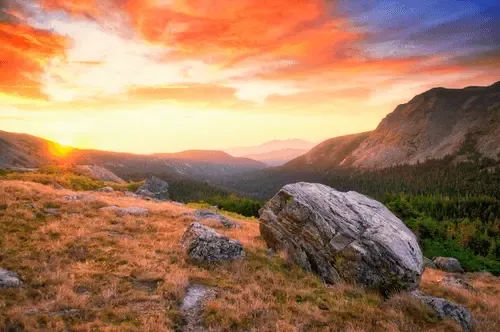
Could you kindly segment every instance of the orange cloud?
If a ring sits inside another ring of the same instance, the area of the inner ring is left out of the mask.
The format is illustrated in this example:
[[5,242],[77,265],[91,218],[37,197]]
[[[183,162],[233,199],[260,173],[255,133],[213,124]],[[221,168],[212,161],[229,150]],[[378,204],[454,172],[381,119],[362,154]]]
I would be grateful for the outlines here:
[[127,97],[134,99],[154,101],[162,101],[176,103],[180,103],[184,105],[201,106],[216,108],[251,107],[254,103],[240,100],[235,96],[236,89],[213,84],[190,84],[186,85],[168,86],[134,88],[129,90]]
[[36,99],[41,99],[45,96],[41,93],[40,77],[43,72],[44,67],[50,59],[56,56],[60,56],[64,54],[66,41],[64,37],[53,34],[47,31],[35,29],[27,25],[19,24],[6,24],[0,23],[0,93],[22,97],[26,97]]

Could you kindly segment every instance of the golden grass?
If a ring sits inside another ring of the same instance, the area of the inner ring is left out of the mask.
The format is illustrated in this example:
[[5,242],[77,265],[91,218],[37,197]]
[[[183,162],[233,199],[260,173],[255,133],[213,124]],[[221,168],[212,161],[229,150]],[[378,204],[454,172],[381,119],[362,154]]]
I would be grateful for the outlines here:
[[[218,231],[242,242],[247,252],[247,259],[227,265],[202,267],[189,264],[179,242],[192,218],[179,216],[190,209],[167,203],[155,203],[126,197],[123,193],[91,193],[99,198],[91,201],[66,201],[63,196],[73,193],[67,190],[58,191],[36,183],[13,181],[0,181],[0,267],[18,272],[26,282],[22,290],[0,290],[0,330],[55,331],[162,331],[181,330],[184,323],[180,310],[186,287],[191,283],[201,283],[218,288],[218,296],[208,303],[203,318],[210,331],[421,331],[461,331],[452,321],[440,321],[418,301],[405,294],[386,300],[375,294],[352,285],[325,286],[313,275],[303,271],[279,255],[269,259],[256,222],[240,220],[241,228],[227,230],[219,227]],[[478,292],[450,289],[436,284],[441,272],[429,270],[424,277],[421,290],[429,294],[445,297],[466,305],[471,309],[478,323],[477,331],[496,331],[500,325],[499,278],[471,275],[471,282]],[[105,205],[138,206],[150,209],[152,213],[148,217],[120,216],[98,209]],[[44,206],[58,206],[61,214],[56,216],[44,213]],[[27,203],[37,205],[33,210]]]

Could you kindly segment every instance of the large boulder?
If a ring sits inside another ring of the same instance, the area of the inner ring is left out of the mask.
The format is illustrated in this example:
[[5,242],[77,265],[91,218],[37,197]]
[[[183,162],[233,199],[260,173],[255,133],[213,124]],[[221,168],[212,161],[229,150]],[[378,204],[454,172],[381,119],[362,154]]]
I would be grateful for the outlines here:
[[19,288],[23,286],[23,283],[19,275],[14,272],[0,268],[0,289],[5,288]]
[[460,263],[457,259],[449,257],[438,257],[434,259],[434,262],[438,268],[442,270],[447,272],[458,273],[464,273],[464,271]]
[[146,180],[145,184],[137,189],[136,194],[153,198],[160,200],[169,200],[169,186],[167,182],[160,179],[154,176],[153,175],[150,179]]
[[316,272],[327,284],[342,281],[352,282],[379,290],[384,294],[391,291],[405,289],[413,290],[418,286],[424,267],[422,253],[415,236],[407,227],[382,204],[356,192],[342,193],[322,184],[302,183],[285,185],[260,211],[260,231],[269,248],[276,250],[283,250],[299,265],[306,270]]
[[246,255],[240,242],[230,239],[227,237],[218,233],[213,229],[200,224],[194,221],[189,227],[181,239],[181,244],[186,251],[190,259],[191,260],[198,263],[213,263],[230,261],[242,258]]
[[445,299],[436,297],[428,296],[418,291],[415,291],[411,293],[422,301],[426,305],[434,311],[439,318],[444,319],[450,319],[455,321],[462,327],[464,331],[470,332],[473,331],[473,326],[474,324],[473,317],[469,310],[462,306],[451,302]]

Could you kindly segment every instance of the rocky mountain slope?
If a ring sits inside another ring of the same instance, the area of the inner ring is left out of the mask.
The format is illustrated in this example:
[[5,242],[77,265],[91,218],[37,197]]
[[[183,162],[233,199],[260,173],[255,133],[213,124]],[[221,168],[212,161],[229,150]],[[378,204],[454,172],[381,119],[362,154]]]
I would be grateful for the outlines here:
[[319,170],[327,168],[340,166],[345,159],[355,150],[360,146],[360,144],[370,136],[371,132],[362,133],[337,137],[324,141],[305,154],[293,160],[286,164],[286,168],[291,168],[312,167]]
[[474,151],[485,157],[500,160],[500,82],[486,87],[469,87],[461,89],[434,88],[415,97],[407,103],[399,106],[383,120],[373,132],[350,136],[335,138],[321,144],[304,156],[290,162],[287,166],[301,167],[322,166],[351,166],[363,168],[382,168],[399,164],[414,164],[430,159],[440,159],[448,155],[456,155],[459,160],[466,159],[466,155]]
[[207,180],[236,174],[240,172],[265,168],[264,163],[246,158],[238,158],[220,151],[206,151],[198,150],[167,154],[141,155],[91,150],[71,149],[37,137],[0,131],[0,168],[36,168],[44,165],[58,163],[69,163],[77,165],[97,165],[105,167],[122,178],[127,180],[131,178],[140,179],[154,175],[166,177],[183,177]]

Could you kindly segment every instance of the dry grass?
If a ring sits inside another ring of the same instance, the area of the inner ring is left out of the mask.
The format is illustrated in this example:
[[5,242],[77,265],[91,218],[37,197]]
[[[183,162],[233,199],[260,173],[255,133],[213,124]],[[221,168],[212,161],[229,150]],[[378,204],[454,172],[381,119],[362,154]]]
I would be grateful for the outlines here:
[[[440,321],[417,301],[406,295],[398,295],[388,300],[352,285],[324,286],[314,275],[304,272],[279,255],[269,259],[256,222],[240,220],[243,228],[219,231],[242,242],[248,254],[247,260],[222,266],[200,267],[189,264],[178,242],[192,218],[179,216],[189,209],[166,203],[154,203],[126,197],[121,193],[91,193],[99,198],[93,201],[66,201],[63,196],[72,193],[66,190],[56,191],[49,187],[34,183],[3,180],[0,184],[0,266],[17,272],[26,280],[23,290],[0,290],[0,330],[15,331],[66,331],[158,331],[181,330],[184,323],[179,309],[187,284],[195,282],[218,287],[218,296],[206,306],[204,317],[208,330],[268,331],[460,331],[451,321]],[[436,283],[441,272],[427,270],[422,285],[423,292],[452,299],[471,308],[478,323],[478,331],[494,331],[500,328],[499,278],[472,275],[472,283],[479,293],[444,288]],[[98,210],[105,205],[142,206],[153,211],[148,217],[120,216]],[[61,214],[55,216],[43,212],[46,206],[59,207]],[[27,203],[35,204],[36,209],[28,208]]]

